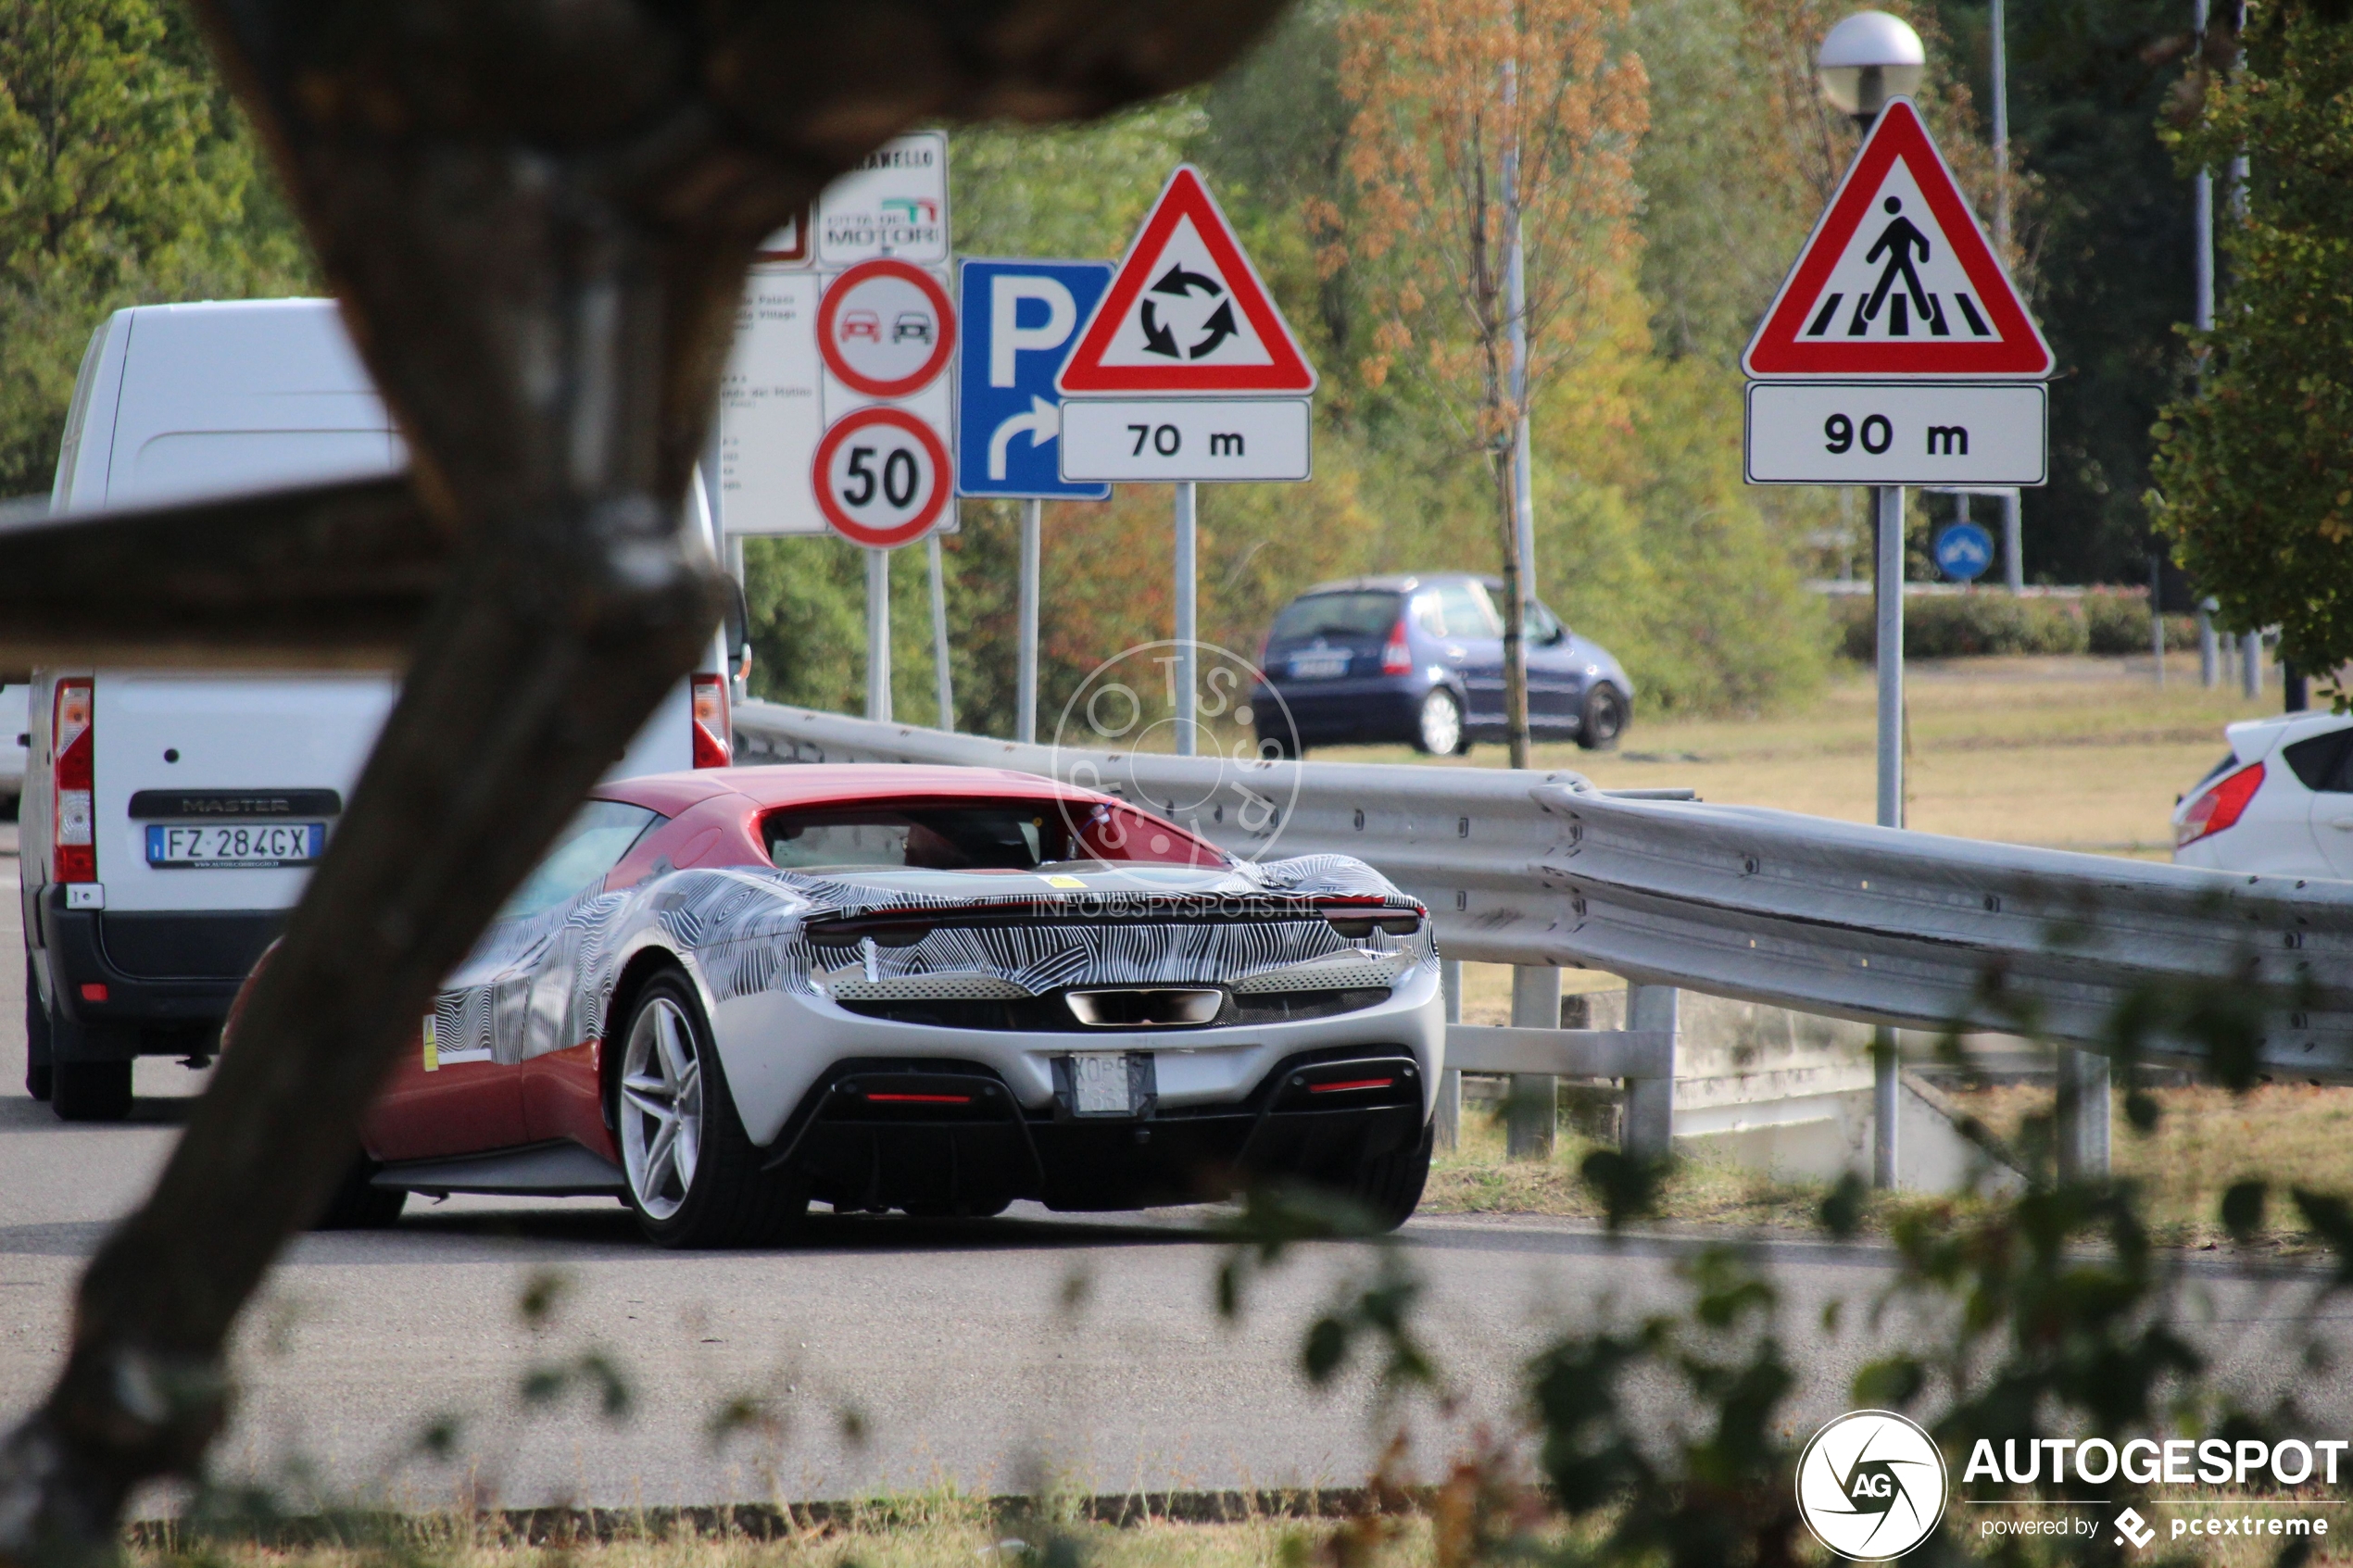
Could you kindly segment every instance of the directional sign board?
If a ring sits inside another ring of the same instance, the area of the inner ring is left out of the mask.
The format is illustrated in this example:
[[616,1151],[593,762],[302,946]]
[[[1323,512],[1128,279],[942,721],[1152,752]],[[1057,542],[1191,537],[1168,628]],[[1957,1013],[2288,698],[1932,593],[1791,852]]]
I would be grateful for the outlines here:
[[1092,261],[964,259],[959,266],[959,298],[962,350],[957,381],[957,477],[960,495],[977,496],[1103,499],[1110,488],[1098,482],[1063,480],[1060,474],[1060,435],[1063,405],[1054,383],[1085,321],[1103,295],[1114,270],[1110,263]]
[[824,281],[812,272],[755,266],[748,280],[731,353],[721,384],[719,506],[724,529],[736,533],[823,533],[825,526],[810,489],[811,460],[824,429],[821,364],[813,331]]
[[1316,386],[1315,374],[1195,169],[1181,165],[1167,182],[1059,377],[1060,389],[1071,395],[1213,396],[1307,395]]
[[2052,370],[2051,352],[1970,213],[1964,197],[1910,101],[1897,97],[1881,111],[1743,357],[1743,369],[1754,378],[2040,380]]
[[1964,520],[1947,526],[1936,535],[1933,550],[1935,561],[1947,576],[1962,582],[1971,581],[1986,571],[1994,561],[1994,545],[1989,532],[1974,522]]

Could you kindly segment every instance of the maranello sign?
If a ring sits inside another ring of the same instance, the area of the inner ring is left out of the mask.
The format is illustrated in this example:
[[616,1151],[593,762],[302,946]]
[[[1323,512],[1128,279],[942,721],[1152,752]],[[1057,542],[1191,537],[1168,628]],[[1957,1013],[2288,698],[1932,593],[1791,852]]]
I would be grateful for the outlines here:
[[[1881,1562],[1903,1556],[1933,1537],[1949,1507],[1965,1512],[1957,1526],[1985,1540],[2032,1537],[2144,1551],[2163,1540],[2201,1542],[2211,1537],[2257,1537],[2273,1547],[2330,1535],[2328,1510],[2344,1499],[2314,1496],[2255,1499],[2217,1494],[2211,1488],[2260,1492],[2334,1485],[2353,1440],[2095,1439],[2034,1438],[1976,1442],[1956,1484],[1928,1432],[1894,1411],[1859,1411],[1839,1417],[1817,1432],[1800,1457],[1796,1490],[1801,1516],[1819,1543],[1843,1559]],[[2120,1485],[2161,1490],[2135,1499],[2158,1516],[2153,1520],[2106,1497],[2071,1498],[2046,1492]],[[2026,1499],[1982,1496],[2000,1487],[2043,1487],[2047,1495]]]

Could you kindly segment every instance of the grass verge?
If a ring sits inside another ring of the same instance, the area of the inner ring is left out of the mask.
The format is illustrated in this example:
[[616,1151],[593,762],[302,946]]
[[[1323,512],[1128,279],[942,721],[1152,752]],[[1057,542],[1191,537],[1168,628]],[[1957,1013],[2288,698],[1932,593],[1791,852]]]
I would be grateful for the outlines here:
[[[2165,1246],[2210,1249],[2233,1246],[2219,1220],[2220,1198],[2233,1184],[2251,1178],[2270,1182],[2271,1194],[2254,1251],[2293,1256],[2309,1254],[2323,1247],[2304,1224],[2289,1195],[2292,1188],[2353,1195],[2353,1090],[2274,1083],[2238,1095],[2209,1086],[2148,1090],[2160,1113],[2157,1126],[2146,1135],[2132,1127],[2120,1093],[2112,1106],[2111,1173],[2138,1185],[2152,1234]],[[1508,1161],[1498,1119],[1466,1106],[1460,1148],[1436,1158],[1422,1208],[1428,1213],[1530,1214],[1599,1220],[1604,1210],[1579,1177],[1579,1164],[1597,1145],[1563,1124],[1552,1160]],[[1818,1207],[1831,1186],[1827,1180],[1759,1172],[1707,1152],[1703,1145],[1685,1147],[1661,1190],[1657,1218],[1662,1222],[1789,1232],[1816,1230]],[[2054,1096],[2046,1086],[2004,1086],[1956,1093],[1950,1097],[2013,1150],[2028,1151],[2036,1144],[2032,1123],[2050,1117]],[[1883,1195],[1867,1209],[1866,1231],[1881,1231],[1900,1211],[1964,1211],[1975,1201],[1965,1196]]]

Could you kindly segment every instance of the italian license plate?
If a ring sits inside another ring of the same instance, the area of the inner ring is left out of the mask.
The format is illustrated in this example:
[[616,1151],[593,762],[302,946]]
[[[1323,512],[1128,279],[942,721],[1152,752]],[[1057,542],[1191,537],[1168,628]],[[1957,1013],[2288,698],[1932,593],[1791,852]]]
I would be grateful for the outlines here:
[[146,858],[150,866],[166,869],[263,869],[314,864],[322,854],[326,825],[317,822],[274,822],[271,823],[151,824],[146,827]]
[[1126,1115],[1135,1112],[1127,1053],[1121,1052],[1074,1053],[1069,1059],[1074,1111],[1080,1115]]
[[1352,656],[1346,651],[1332,653],[1294,657],[1289,662],[1289,673],[1292,679],[1303,680],[1338,678],[1347,672]]

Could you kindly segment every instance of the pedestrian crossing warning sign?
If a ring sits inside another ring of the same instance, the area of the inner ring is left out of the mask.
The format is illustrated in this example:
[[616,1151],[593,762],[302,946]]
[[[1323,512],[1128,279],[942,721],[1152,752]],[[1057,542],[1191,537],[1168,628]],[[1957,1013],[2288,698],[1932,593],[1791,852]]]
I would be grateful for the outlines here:
[[1058,378],[1058,390],[1070,396],[1148,393],[1163,395],[1304,395],[1315,388],[1316,375],[1195,169],[1180,165],[1168,181]]
[[1890,100],[1863,144],[1743,358],[1743,370],[1756,379],[2035,379],[2050,374],[2051,352],[1973,218],[1949,169],[1909,100]]

